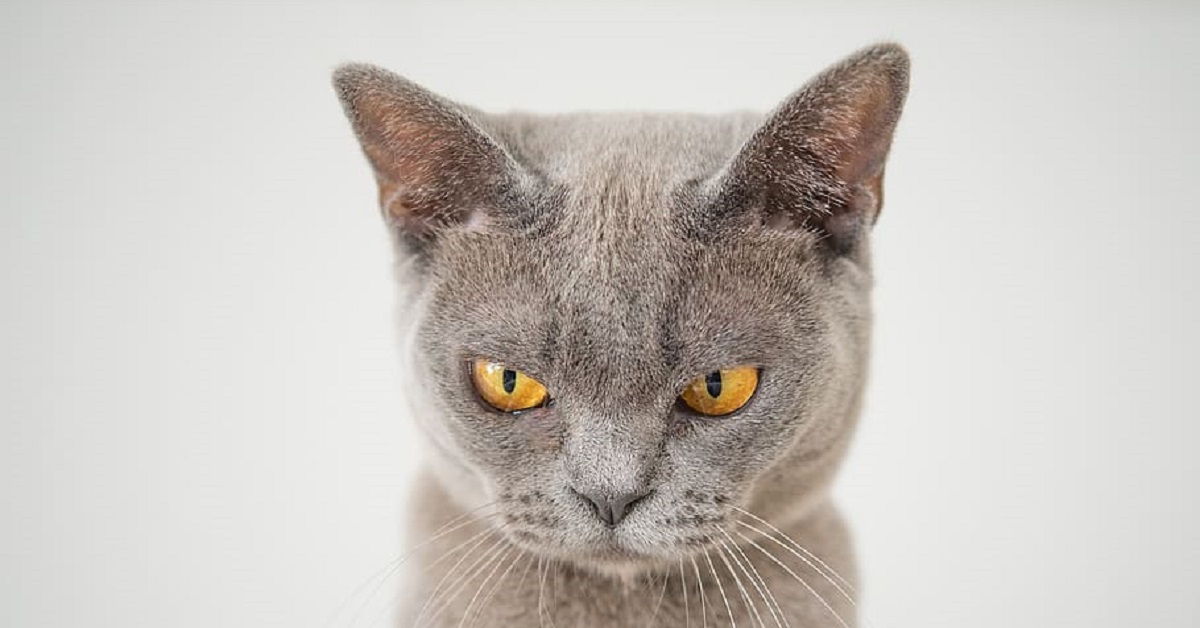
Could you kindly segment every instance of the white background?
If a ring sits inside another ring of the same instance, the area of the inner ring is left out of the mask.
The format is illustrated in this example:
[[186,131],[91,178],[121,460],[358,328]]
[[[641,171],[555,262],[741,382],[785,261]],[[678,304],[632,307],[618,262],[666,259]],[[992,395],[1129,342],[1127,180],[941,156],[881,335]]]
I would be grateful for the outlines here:
[[[421,450],[402,408],[390,319],[389,249],[375,207],[373,183],[327,81],[334,64],[359,59],[387,66],[446,95],[487,109],[767,109],[828,63],[876,39],[900,40],[914,56],[912,91],[889,166],[887,203],[876,231],[878,324],[869,408],[837,490],[856,531],[866,583],[867,615],[875,627],[1200,626],[1200,478],[1197,386],[1197,172],[1200,16],[1193,7],[1012,4],[954,8],[932,3],[603,5],[244,2],[5,2],[0,9],[0,178],[0,288],[0,627],[320,627],[359,584],[400,550],[403,495]],[[364,626],[387,599],[382,594],[359,620]]]

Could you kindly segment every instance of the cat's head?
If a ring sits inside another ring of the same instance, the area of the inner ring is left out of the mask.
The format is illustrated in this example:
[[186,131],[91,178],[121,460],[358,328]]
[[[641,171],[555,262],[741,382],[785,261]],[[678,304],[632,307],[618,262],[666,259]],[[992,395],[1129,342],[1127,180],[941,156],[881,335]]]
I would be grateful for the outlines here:
[[438,479],[464,508],[494,503],[496,524],[516,543],[536,552],[610,572],[669,562],[720,540],[724,524],[745,509],[774,519],[799,512],[821,499],[855,425],[869,346],[869,232],[881,209],[884,163],[907,90],[908,60],[902,48],[879,44],[828,69],[768,115],[579,114],[552,116],[487,114],[454,104],[382,69],[352,64],[336,71],[334,83],[376,175],[384,217],[396,244],[399,276],[405,285],[406,393],[429,440]]

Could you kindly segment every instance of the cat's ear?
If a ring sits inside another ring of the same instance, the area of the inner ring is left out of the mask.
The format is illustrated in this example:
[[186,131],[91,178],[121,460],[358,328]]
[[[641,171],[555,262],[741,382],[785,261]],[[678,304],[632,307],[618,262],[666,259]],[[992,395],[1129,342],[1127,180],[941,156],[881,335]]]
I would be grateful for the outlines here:
[[516,177],[517,166],[503,148],[467,116],[467,110],[444,99],[397,75],[371,65],[352,64],[339,67],[333,75],[333,84],[377,179],[381,209],[385,219],[399,237],[419,245],[431,239],[441,227],[465,222],[476,212],[483,212],[503,199]]
[[894,131],[908,90],[909,58],[902,48],[893,44],[881,44],[862,50],[823,72],[781,104],[752,136],[730,164],[720,187],[728,202],[757,204],[766,223],[787,227],[801,227],[817,232],[835,254],[850,253],[878,216],[882,204],[884,167]]

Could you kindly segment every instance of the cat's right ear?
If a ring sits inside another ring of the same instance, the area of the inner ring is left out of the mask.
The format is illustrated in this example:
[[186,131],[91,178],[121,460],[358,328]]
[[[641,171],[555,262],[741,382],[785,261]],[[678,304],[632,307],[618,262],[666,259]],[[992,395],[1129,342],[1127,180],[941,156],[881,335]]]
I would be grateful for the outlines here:
[[909,61],[905,50],[894,44],[881,44],[864,49],[829,68],[780,105],[746,143],[724,173],[720,183],[720,206],[735,209],[749,205],[757,208],[765,221],[776,226],[804,228],[818,235],[828,250],[839,255],[854,252],[878,216],[882,204],[884,166],[908,89]]
[[383,216],[398,238],[419,247],[432,239],[441,228],[468,221],[474,212],[482,212],[502,201],[515,180],[517,167],[506,151],[467,116],[464,109],[399,76],[377,67],[363,64],[350,64],[338,68],[333,75],[333,84],[362,147],[375,173]]

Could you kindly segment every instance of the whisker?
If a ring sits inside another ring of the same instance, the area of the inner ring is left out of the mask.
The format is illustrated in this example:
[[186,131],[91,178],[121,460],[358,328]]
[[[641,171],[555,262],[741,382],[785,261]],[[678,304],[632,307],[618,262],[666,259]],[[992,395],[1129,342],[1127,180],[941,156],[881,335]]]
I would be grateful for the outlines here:
[[[451,608],[461,595],[465,594],[471,583],[475,582],[478,577],[487,575],[484,580],[480,582],[480,589],[486,584],[487,580],[508,554],[512,547],[502,538],[478,561],[476,561],[477,567],[469,568],[466,574],[460,578],[460,582],[456,584],[454,590],[442,596],[439,607],[427,616],[427,621],[433,621]],[[471,607],[469,603],[460,621],[465,618]],[[492,568],[493,572],[488,572],[488,568]],[[475,596],[479,595],[477,590]]]
[[708,604],[704,585],[699,568],[694,556],[689,556],[698,585],[698,589],[701,600],[700,604],[702,613],[702,628],[708,628],[707,622]]
[[471,548],[472,552],[486,541],[494,538],[498,539],[490,547],[465,569],[465,577],[461,577],[461,582],[456,584],[442,592],[442,588],[452,576],[458,577],[458,569],[470,554],[470,552],[465,553],[439,581],[414,620],[413,626],[420,626],[422,619],[431,619],[446,609],[459,594],[479,572],[487,567],[503,547],[505,540],[499,533],[493,533],[493,536],[487,537]]
[[[551,602],[552,608],[557,608],[558,595],[559,591],[559,578],[562,572],[561,569],[554,568],[554,577],[551,590],[552,592]],[[551,628],[557,628],[553,615],[548,609],[547,617],[550,623]],[[547,562],[548,569],[556,567],[553,560]]]
[[[836,589],[852,606],[857,607],[857,603],[850,593],[845,590],[838,582],[833,579],[824,571],[818,568],[807,558],[772,535],[767,533],[752,525],[738,521],[739,524],[759,534],[764,538],[779,546],[799,559],[812,570],[820,575]],[[840,575],[837,579],[841,580]]]
[[705,550],[704,554],[712,575],[717,585],[725,606],[730,622],[731,628],[736,628],[736,623],[729,601],[711,558],[709,550]]
[[669,574],[664,574],[663,584],[654,611],[649,621],[646,626],[649,628],[654,624],[661,609],[661,607],[669,581]]
[[785,617],[781,618],[783,612],[781,608],[777,611],[778,603],[774,595],[769,589],[759,572],[742,549],[722,527],[721,532],[728,541],[728,547],[740,554],[741,559],[731,551],[731,555],[735,562],[750,581],[767,607],[776,624],[777,628],[782,628],[786,625],[790,628],[790,624]]
[[[471,625],[474,626],[479,621],[482,616],[484,607],[493,599],[507,577],[516,566],[521,562],[526,563],[526,574],[529,566],[532,564],[532,554],[524,554],[517,550],[517,555],[510,561],[509,565],[497,580],[489,592],[481,602],[475,618]],[[521,558],[525,558],[524,562]]]
[[543,602],[544,598],[543,597],[545,578],[543,567],[543,559],[539,556],[538,563],[539,583],[538,606],[539,628],[544,627]]
[[533,560],[534,556],[532,553],[528,554],[529,558],[523,571],[522,570],[522,575],[517,584],[516,590],[520,591],[522,588],[530,570],[534,562]]
[[493,562],[495,564],[482,581],[466,607],[459,621],[458,628],[463,628],[467,619],[469,618],[477,600],[494,575],[504,563],[504,561],[508,556],[515,549],[510,545],[503,550]]
[[[844,578],[840,574],[814,553],[810,551],[791,537],[768,521],[749,511],[732,504],[729,504],[731,508],[747,516],[752,518],[777,534],[826,570],[851,592],[856,593],[854,586]],[[738,523],[749,526],[743,522],[739,521]],[[760,532],[764,536],[769,536],[764,533]],[[815,568],[814,571],[820,571]]]
[[[513,549],[516,554],[509,563],[508,566],[493,585],[489,591],[480,602],[479,606],[474,619],[470,625],[473,627],[481,618],[485,607],[493,599],[508,576],[517,565],[524,561],[526,568],[523,574],[528,572],[528,568],[532,563],[533,555],[522,551],[514,546]],[[522,576],[522,580],[518,582],[518,588],[523,580]]]
[[690,628],[690,607],[689,603],[686,576],[684,571],[682,557],[678,558],[678,566],[680,575],[682,595],[683,595],[683,602],[685,613],[685,628]]
[[[550,608],[546,607],[544,603],[544,590],[549,576],[549,572],[553,565],[551,561],[545,561],[539,558],[539,570],[541,571],[541,566],[544,561],[545,568],[540,577],[538,610],[539,614],[539,626],[544,625],[544,620],[549,620],[551,628],[556,628],[556,626]],[[558,573],[556,570],[555,575],[555,581],[554,600],[557,600],[557,581]]]
[[[479,511],[497,504],[493,501],[456,516],[435,530],[428,539],[403,551],[385,564],[358,585],[352,592],[335,610],[323,624],[324,628],[330,628],[341,614],[346,611],[353,600],[366,593],[355,611],[350,617],[348,626],[354,626],[365,609],[369,606],[388,579],[395,575],[403,564],[421,549],[445,536],[474,523],[480,523],[500,513],[494,513],[478,518],[472,516]],[[368,586],[375,584],[367,593]]]
[[736,586],[742,598],[744,604],[759,628],[765,628],[765,625],[758,610],[756,605],[751,598],[745,588],[738,573],[734,570],[728,559],[727,555],[729,552],[727,545],[723,540],[718,539],[719,546],[718,551],[719,556],[727,569],[733,578]]
[[745,535],[737,531],[738,536],[757,549],[765,556],[783,569],[800,583],[836,618],[843,628],[851,628],[839,614],[816,590],[790,568],[761,546]]
[[[473,552],[490,539],[495,539],[499,535],[493,530],[489,529],[476,534],[449,550],[445,552],[434,561],[424,568],[428,569],[433,567],[452,556],[461,549],[465,550],[462,555],[447,571],[439,581],[419,610],[413,625],[417,625],[441,591],[443,586],[459,569],[464,562],[471,556]],[[377,617],[371,625],[378,625],[380,617]]]
[[[470,554],[470,552],[489,538],[494,538],[496,533],[490,528],[477,533],[450,549],[444,552],[436,559],[423,568],[429,569],[450,558],[460,550],[465,550],[459,562],[465,561]],[[389,611],[395,611],[401,600],[394,594],[393,601],[382,608],[378,611],[368,626],[374,626],[379,624],[385,614]]]

